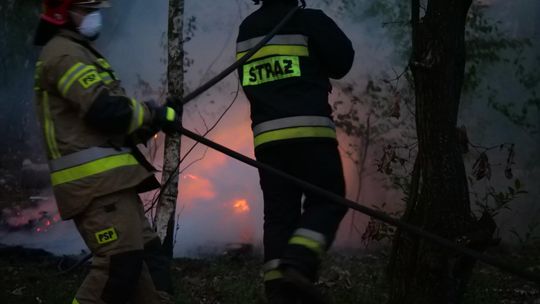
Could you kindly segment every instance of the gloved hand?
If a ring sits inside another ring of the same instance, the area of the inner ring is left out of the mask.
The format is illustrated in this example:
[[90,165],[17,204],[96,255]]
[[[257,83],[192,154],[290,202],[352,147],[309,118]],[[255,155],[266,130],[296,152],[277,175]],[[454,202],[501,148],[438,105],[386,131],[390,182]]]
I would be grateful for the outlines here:
[[171,134],[178,133],[181,127],[181,118],[179,114],[173,108],[166,105],[164,106],[159,105],[153,101],[144,102],[150,111],[151,115],[151,127],[161,130],[167,134]]

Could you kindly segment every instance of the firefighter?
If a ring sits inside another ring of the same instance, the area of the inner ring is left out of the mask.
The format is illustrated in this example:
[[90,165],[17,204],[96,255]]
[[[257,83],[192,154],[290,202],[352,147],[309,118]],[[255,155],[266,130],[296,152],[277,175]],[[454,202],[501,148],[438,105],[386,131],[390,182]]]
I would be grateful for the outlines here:
[[[255,151],[257,160],[343,196],[345,191],[343,170],[337,144],[335,127],[328,99],[331,86],[328,78],[339,79],[346,75],[352,66],[354,54],[351,42],[335,23],[320,10],[300,9],[276,36],[239,68],[240,80],[244,91],[250,102]],[[317,303],[322,301],[321,295],[314,286],[322,254],[329,248],[333,241],[340,222],[348,209],[344,207],[329,203],[317,195],[310,193],[271,174],[260,170],[260,182],[264,199],[264,277],[266,298],[271,303]],[[241,58],[269,33],[291,9],[298,5],[298,0],[262,0],[262,7],[246,18],[240,26],[237,42],[237,59]]]
[[118,304],[125,303],[172,303],[172,285],[169,272],[170,261],[163,252],[160,240],[151,228],[147,219],[138,193],[154,189],[159,185],[152,173],[153,170],[134,146],[152,137],[157,131],[176,132],[180,117],[173,108],[139,101],[127,96],[114,69],[92,44],[99,35],[102,24],[101,9],[110,6],[107,0],[44,0],[44,10],[35,37],[35,44],[43,47],[36,66],[35,89],[38,116],[45,139],[53,189],[61,217],[65,220],[73,219],[80,234],[94,256],[91,269],[71,303],[96,303]]

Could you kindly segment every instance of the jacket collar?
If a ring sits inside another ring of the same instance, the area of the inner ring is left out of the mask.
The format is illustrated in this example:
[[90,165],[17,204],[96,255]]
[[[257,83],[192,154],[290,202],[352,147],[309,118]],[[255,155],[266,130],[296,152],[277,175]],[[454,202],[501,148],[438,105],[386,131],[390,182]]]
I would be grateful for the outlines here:
[[86,44],[90,44],[90,41],[82,35],[73,30],[67,29],[61,29],[59,33],[60,36],[68,38],[76,41],[80,43]]

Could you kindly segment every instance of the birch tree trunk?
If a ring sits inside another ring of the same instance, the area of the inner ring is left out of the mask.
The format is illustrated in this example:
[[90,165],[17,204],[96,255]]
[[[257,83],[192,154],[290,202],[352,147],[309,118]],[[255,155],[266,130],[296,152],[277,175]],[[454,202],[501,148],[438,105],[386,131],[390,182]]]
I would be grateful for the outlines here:
[[[178,175],[176,169],[179,164],[180,160],[181,134],[175,134],[166,136],[162,179],[162,183],[165,187],[162,191],[157,207],[154,225],[158,235],[162,241],[164,250],[171,258],[173,254],[175,218],[177,198],[178,194]],[[184,0],[169,0],[168,33],[168,95],[182,97],[184,94],[183,83],[184,85],[184,61],[183,38]],[[182,105],[178,105],[177,109],[181,109]],[[182,115],[181,111],[177,114]]]

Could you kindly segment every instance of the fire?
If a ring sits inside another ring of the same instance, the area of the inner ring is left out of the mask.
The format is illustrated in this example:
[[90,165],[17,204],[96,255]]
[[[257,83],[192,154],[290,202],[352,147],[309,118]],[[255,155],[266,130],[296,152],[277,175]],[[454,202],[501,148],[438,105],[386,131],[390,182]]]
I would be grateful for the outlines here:
[[250,207],[246,199],[239,199],[234,201],[233,206],[235,213],[245,213],[250,211]]
[[201,179],[198,176],[190,174],[187,174],[183,176],[184,179],[199,180]]

